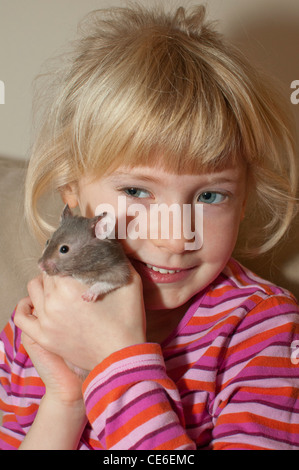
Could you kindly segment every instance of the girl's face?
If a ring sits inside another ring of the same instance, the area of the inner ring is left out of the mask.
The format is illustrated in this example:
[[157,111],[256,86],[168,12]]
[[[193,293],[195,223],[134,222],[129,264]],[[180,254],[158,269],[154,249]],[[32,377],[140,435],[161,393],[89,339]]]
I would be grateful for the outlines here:
[[[136,239],[130,236],[121,241],[130,260],[142,278],[144,289],[144,300],[146,309],[173,309],[183,305],[194,295],[211,283],[223,269],[232,254],[236,241],[240,222],[244,214],[246,195],[246,166],[240,164],[215,173],[177,175],[170,173],[161,168],[153,167],[120,168],[112,174],[93,181],[85,177],[80,180],[76,190],[66,193],[64,200],[72,207],[79,204],[82,215],[93,218],[98,205],[105,203],[112,205],[119,225],[123,214],[119,213],[119,196],[122,196],[122,208],[124,200],[127,209],[134,204],[141,204],[143,215],[147,214],[147,220],[142,219],[147,227],[143,231],[143,236]],[[173,204],[183,213],[183,205],[187,205],[191,211],[191,221],[187,221],[194,231],[195,206],[202,205],[203,236],[202,243],[190,245],[190,234],[187,239],[181,222],[180,237],[172,227],[172,219],[169,217],[169,233],[162,235],[150,229],[151,222],[150,217],[151,205],[169,207]],[[128,227],[134,218],[129,216],[124,220]]]

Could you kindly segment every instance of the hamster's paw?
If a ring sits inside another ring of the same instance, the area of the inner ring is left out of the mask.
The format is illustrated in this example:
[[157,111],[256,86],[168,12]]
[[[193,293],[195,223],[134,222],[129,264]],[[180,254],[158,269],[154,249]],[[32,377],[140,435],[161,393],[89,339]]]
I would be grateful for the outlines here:
[[82,294],[82,299],[87,302],[94,302],[96,301],[99,294],[88,291],[87,291]]
[[92,302],[96,301],[98,297],[107,293],[111,291],[116,288],[116,286],[104,281],[100,282],[98,282],[94,284],[85,292],[82,295],[83,300],[87,301],[88,302]]

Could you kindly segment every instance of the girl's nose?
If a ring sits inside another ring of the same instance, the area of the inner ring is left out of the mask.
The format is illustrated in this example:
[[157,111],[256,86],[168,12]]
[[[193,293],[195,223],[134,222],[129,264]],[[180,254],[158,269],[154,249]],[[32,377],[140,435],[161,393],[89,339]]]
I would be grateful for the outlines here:
[[159,237],[150,238],[152,243],[157,247],[161,249],[166,250],[171,253],[176,254],[181,254],[187,251],[192,251],[199,250],[202,245],[202,237],[199,233],[195,232],[192,234],[188,234],[186,237],[183,232],[179,237],[178,234],[170,235],[166,237],[161,236]]
[[[148,235],[154,245],[175,254],[180,254],[186,251],[197,250],[201,248],[203,235],[202,224],[202,214],[195,212],[195,219],[191,214],[191,209],[188,213],[180,210],[177,214],[173,213],[162,213],[163,219],[161,218],[159,222],[157,218],[153,218],[151,221],[150,228]],[[197,226],[196,230],[193,229]]]
[[158,239],[152,239],[151,242],[157,247],[164,250],[174,254],[181,254],[185,252],[190,250],[186,247],[188,247],[189,239],[188,241],[183,238],[179,239],[171,238],[166,239],[162,238]]

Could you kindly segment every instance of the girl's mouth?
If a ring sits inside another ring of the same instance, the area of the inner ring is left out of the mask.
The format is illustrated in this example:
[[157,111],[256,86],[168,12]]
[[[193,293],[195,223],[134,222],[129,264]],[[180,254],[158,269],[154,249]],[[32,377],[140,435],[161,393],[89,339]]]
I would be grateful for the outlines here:
[[168,268],[155,266],[133,259],[131,261],[134,267],[143,279],[145,278],[155,283],[172,283],[180,281],[186,279],[194,269],[194,267],[189,268],[185,269],[173,268]]

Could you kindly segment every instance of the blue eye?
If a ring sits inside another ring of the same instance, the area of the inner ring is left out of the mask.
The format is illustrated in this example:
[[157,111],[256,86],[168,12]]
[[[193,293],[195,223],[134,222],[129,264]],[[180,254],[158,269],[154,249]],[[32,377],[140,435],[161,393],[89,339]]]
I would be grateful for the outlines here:
[[198,201],[203,203],[210,204],[215,204],[223,202],[223,200],[227,197],[223,194],[219,193],[210,191],[206,191],[206,192],[201,193],[198,198]]
[[125,187],[124,192],[131,197],[140,198],[146,198],[150,196],[150,195],[148,192],[148,191],[138,188],[133,187],[131,188],[126,188]]

